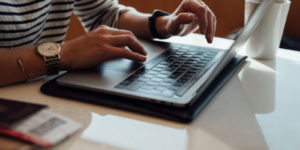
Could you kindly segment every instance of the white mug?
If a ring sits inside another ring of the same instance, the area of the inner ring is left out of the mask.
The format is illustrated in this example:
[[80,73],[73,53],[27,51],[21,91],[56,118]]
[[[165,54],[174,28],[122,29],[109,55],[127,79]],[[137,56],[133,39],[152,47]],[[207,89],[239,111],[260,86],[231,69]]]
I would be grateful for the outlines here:
[[[287,17],[291,1],[287,0],[274,0],[274,2],[270,8],[265,15],[264,19],[254,32],[249,39],[246,44],[247,48],[247,55],[252,58],[259,59],[273,59],[276,57],[276,53],[279,47],[283,32]],[[261,0],[245,0],[245,22],[246,24],[253,11],[257,7]]]

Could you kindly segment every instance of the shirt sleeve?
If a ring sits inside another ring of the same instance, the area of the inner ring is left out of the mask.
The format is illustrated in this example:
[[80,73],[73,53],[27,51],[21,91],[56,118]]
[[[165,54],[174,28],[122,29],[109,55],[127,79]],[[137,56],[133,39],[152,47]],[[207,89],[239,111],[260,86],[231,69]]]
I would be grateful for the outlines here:
[[118,4],[118,0],[75,0],[74,9],[75,14],[77,15],[84,27],[86,31],[90,31],[96,28],[100,25],[106,25],[111,27],[118,28],[118,22],[119,16],[122,12],[127,10],[134,9],[130,7],[126,7],[122,5]]

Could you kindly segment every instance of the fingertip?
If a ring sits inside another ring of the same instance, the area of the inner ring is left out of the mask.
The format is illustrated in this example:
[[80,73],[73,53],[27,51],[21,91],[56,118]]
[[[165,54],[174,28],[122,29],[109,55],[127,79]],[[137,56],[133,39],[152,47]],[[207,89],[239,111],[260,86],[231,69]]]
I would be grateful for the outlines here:
[[195,15],[191,13],[189,13],[185,15],[189,18],[189,19],[193,21],[195,19]]
[[139,60],[139,61],[144,62],[148,59],[147,58],[146,56],[141,56]]
[[213,41],[213,36],[211,35],[206,35],[206,39],[208,43],[212,43]]
[[147,56],[147,52],[144,48],[143,50],[143,55],[146,56]]

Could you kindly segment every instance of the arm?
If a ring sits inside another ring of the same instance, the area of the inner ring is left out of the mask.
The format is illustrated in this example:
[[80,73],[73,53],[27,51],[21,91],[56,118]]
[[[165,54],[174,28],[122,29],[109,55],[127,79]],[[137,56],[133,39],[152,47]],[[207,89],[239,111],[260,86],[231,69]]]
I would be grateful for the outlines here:
[[[111,59],[125,58],[137,61],[146,61],[146,52],[137,40],[137,39],[130,31],[119,30],[105,26],[101,26],[89,33],[71,41],[60,44],[61,48],[60,58],[60,70],[70,70],[90,67]],[[36,50],[36,46],[23,46],[10,49],[0,49],[0,87],[7,85],[24,81],[37,77],[44,75],[46,75],[46,65],[42,57],[37,54]],[[127,45],[132,51],[125,48]]]
[[[37,48],[34,46],[22,46],[24,47],[20,47],[11,49],[0,49],[0,68],[1,72],[0,77],[0,86],[18,82],[25,81],[26,79],[33,78],[47,74],[46,73],[46,66],[41,57],[37,55],[35,49]],[[22,68],[24,68],[24,72],[23,73]]]
[[[184,35],[191,33],[200,28],[200,33],[204,34],[208,42],[211,43],[216,29],[216,18],[212,11],[200,0],[183,0],[181,4],[178,7],[172,14],[168,16],[158,17],[156,23],[156,28],[158,32],[161,36]],[[148,18],[151,14],[144,14],[133,10],[129,10],[122,13],[119,18],[118,23],[118,28],[129,30],[139,37],[147,38],[151,38],[151,34],[149,30],[148,23]]]

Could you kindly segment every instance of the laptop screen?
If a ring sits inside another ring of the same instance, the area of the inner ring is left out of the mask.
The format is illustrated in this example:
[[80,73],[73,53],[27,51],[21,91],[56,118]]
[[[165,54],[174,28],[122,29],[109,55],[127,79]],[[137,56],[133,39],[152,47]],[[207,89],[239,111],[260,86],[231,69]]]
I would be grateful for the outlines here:
[[[205,87],[212,82],[215,78],[222,70],[232,59],[236,54],[236,53],[246,42],[262,21],[267,11],[270,7],[273,2],[273,0],[262,0],[258,7],[256,9],[253,13],[247,24],[244,27],[240,33],[236,38],[230,49],[226,51],[221,59],[217,63],[211,74],[202,87]],[[199,93],[201,93],[204,88],[199,89]]]

